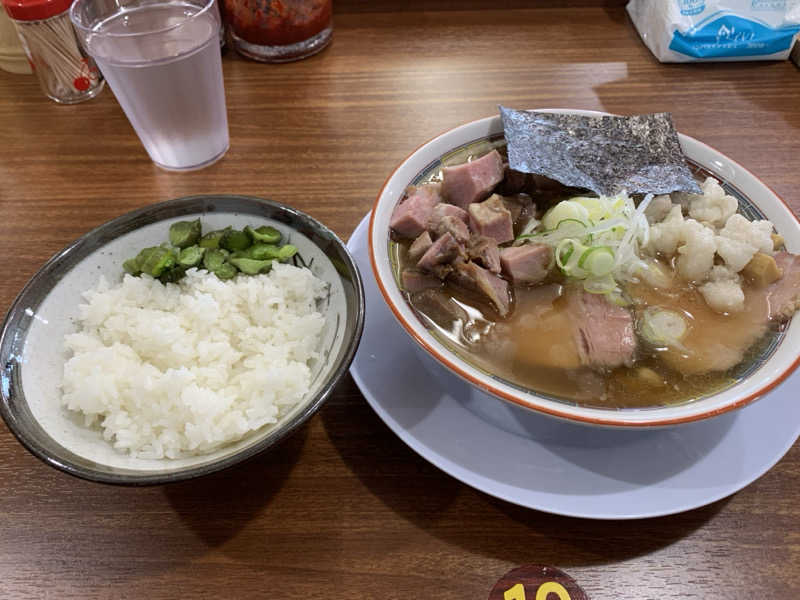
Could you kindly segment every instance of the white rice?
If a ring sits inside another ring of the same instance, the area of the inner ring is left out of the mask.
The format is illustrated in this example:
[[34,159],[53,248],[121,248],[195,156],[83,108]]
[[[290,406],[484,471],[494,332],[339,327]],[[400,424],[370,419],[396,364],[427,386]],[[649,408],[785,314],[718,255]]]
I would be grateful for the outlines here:
[[204,270],[190,269],[179,283],[165,285],[149,277],[126,275],[120,285],[111,287],[102,277],[96,288],[83,294],[87,304],[80,305],[79,332],[65,336],[65,347],[72,355],[64,366],[62,402],[69,410],[83,412],[85,424],[101,428],[103,436],[118,450],[142,458],[170,458],[207,453],[276,421],[307,394],[311,379],[310,363],[317,357],[318,342],[324,326],[324,317],[317,309],[317,299],[323,297],[327,286],[307,269],[277,263],[268,274],[236,277],[225,282]]

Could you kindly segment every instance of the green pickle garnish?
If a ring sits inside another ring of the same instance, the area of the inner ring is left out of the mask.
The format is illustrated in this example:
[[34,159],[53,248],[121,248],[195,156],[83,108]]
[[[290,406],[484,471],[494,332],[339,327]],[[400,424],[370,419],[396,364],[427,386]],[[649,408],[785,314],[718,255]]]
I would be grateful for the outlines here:
[[168,241],[158,246],[143,248],[135,257],[125,260],[122,266],[125,272],[135,276],[145,274],[158,279],[163,283],[178,282],[190,268],[206,269],[222,280],[230,279],[239,274],[251,276],[269,272],[274,261],[287,262],[297,253],[297,248],[290,244],[280,245],[282,234],[271,226],[247,227],[241,230],[228,227],[203,234],[200,218],[192,221],[178,221],[169,226]]

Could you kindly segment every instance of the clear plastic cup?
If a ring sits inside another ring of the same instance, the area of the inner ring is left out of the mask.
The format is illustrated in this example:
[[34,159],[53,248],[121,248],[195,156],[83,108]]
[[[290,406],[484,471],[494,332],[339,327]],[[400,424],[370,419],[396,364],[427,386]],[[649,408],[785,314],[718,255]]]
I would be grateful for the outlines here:
[[211,164],[223,156],[229,147],[229,139],[219,41],[220,21],[216,0],[75,0],[69,13],[84,48],[93,57],[155,165],[170,170],[193,170]]

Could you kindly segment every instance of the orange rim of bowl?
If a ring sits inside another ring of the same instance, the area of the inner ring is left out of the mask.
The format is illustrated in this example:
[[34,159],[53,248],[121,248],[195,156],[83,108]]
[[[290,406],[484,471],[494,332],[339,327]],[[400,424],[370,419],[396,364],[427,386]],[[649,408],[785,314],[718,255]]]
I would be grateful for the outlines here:
[[[786,369],[757,390],[736,401],[721,407],[692,415],[642,422],[620,421],[609,418],[601,418],[578,415],[525,401],[495,387],[465,371],[455,362],[451,360],[436,347],[428,343],[407,320],[393,301],[380,276],[376,260],[373,241],[373,233],[376,210],[386,188],[389,182],[407,161],[422,148],[455,129],[496,118],[492,116],[472,121],[444,131],[421,144],[404,158],[387,177],[376,198],[370,216],[368,235],[369,257],[374,277],[382,296],[396,318],[411,337],[438,361],[450,370],[473,385],[497,397],[522,407],[563,419],[597,425],[604,425],[627,428],[640,428],[665,426],[693,422],[717,416],[743,407],[767,393],[786,379],[800,364],[800,352]],[[800,227],[800,219],[778,193],[737,162],[708,144],[684,134],[680,134],[692,141],[708,148],[721,156],[769,190],[783,205]]]

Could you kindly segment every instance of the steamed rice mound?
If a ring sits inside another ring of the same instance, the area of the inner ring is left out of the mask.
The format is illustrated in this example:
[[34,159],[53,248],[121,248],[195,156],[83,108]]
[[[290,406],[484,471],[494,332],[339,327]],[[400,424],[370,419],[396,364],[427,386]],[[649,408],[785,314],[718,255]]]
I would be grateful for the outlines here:
[[307,269],[276,263],[268,274],[222,281],[205,270],[190,269],[179,283],[164,284],[148,276],[134,277],[126,275],[120,285],[112,287],[102,277],[96,288],[85,293],[80,310],[78,333],[65,336],[65,347],[71,355],[64,368],[62,404],[70,410],[83,413],[86,426],[99,426],[105,438],[118,450],[140,458],[171,458],[206,453],[275,422],[308,393],[311,379],[310,363],[317,357],[317,347],[325,321],[316,304],[325,294],[327,286]]

